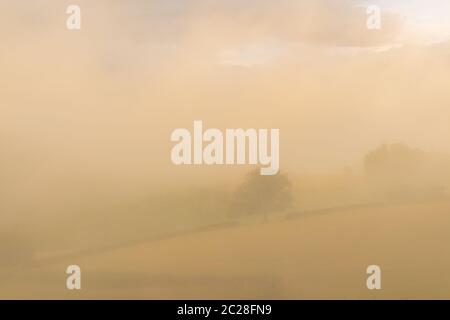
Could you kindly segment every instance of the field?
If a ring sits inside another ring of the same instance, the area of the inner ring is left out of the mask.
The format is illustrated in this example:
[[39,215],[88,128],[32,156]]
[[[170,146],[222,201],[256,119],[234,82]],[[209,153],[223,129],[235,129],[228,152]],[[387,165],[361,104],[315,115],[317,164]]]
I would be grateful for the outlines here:
[[[53,262],[40,261],[35,266],[18,268],[1,270],[0,298],[58,298],[193,299],[310,299],[314,298],[337,299],[385,299],[450,298],[450,202],[441,200],[432,202],[348,210],[311,215],[290,220],[279,220],[226,227],[125,247],[68,258]],[[82,270],[82,291],[70,291],[65,288],[66,269],[69,264],[78,264]],[[374,263],[382,268],[382,290],[367,290],[366,285],[366,267]]]

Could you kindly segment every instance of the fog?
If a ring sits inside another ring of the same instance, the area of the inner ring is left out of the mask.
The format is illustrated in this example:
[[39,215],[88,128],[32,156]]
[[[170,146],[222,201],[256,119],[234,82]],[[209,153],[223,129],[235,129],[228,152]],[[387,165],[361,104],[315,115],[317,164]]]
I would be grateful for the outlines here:
[[[396,169],[384,171],[391,179],[380,181],[369,177],[363,157],[381,146],[401,143],[421,152],[421,173],[401,187],[439,188],[439,196],[449,184],[441,177],[448,177],[447,155],[450,151],[450,96],[448,92],[450,61],[450,41],[441,37],[449,32],[448,26],[433,24],[433,28],[414,29],[401,8],[383,11],[383,28],[377,31],[367,31],[364,1],[139,1],[78,1],[82,11],[82,30],[66,30],[66,4],[58,1],[40,0],[32,3],[0,2],[0,198],[1,232],[27,239],[41,255],[102,248],[227,221],[230,199],[253,166],[175,166],[170,160],[170,133],[179,127],[191,130],[194,120],[201,120],[206,128],[280,129],[280,169],[293,183],[295,201],[290,210],[308,210],[340,205],[392,200],[392,188],[397,187]],[[442,41],[436,42],[425,41],[430,34]],[[402,200],[415,198],[415,194],[402,195]]]

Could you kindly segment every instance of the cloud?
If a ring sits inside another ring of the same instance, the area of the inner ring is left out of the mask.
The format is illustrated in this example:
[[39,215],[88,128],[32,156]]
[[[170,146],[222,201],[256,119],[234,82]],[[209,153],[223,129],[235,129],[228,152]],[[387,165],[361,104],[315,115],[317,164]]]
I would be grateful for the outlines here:
[[269,39],[276,39],[287,42],[304,43],[321,46],[374,46],[390,44],[394,42],[401,26],[401,20],[399,16],[390,12],[383,12],[383,26],[381,30],[375,31],[368,30],[366,26],[367,14],[364,6],[359,6],[360,1],[329,1],[324,0],[308,1],[294,1],[290,0],[272,1],[247,1],[238,3],[234,1],[219,1],[212,3],[205,1],[197,1],[195,6],[186,13],[190,32],[219,43],[228,43],[253,42]]

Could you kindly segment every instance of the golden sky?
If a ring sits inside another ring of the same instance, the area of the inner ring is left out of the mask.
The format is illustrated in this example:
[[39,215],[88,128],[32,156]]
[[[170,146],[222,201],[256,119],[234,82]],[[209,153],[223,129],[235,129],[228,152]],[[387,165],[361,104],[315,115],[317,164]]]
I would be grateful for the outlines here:
[[169,160],[171,131],[180,127],[190,128],[194,120],[204,120],[205,126],[223,128],[245,127],[281,129],[281,167],[289,171],[310,173],[341,170],[344,166],[356,166],[367,151],[383,143],[404,142],[423,149],[450,151],[450,98],[448,94],[449,66],[449,3],[444,1],[372,1],[382,9],[382,28],[378,31],[367,31],[366,1],[343,0],[219,1],[77,1],[82,11],[82,29],[73,33],[65,28],[67,1],[40,0],[31,2],[1,1],[0,6],[0,35],[2,42],[0,53],[0,139],[14,163],[18,158],[37,157],[49,165],[48,171],[95,173],[109,177],[117,175],[124,179],[148,181],[149,176],[160,179],[176,179],[186,171],[174,171]]

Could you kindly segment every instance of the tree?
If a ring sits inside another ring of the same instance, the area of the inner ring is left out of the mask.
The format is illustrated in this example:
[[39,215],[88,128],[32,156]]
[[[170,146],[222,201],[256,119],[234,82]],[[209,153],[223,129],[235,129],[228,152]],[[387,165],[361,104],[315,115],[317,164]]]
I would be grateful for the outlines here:
[[404,144],[395,144],[391,145],[384,145],[366,155],[364,162],[366,172],[372,184],[377,187],[392,199],[413,199],[445,196],[450,174],[450,158],[448,155],[431,152],[426,152],[419,149],[412,148]]
[[392,177],[405,176],[407,177],[418,173],[423,167],[426,156],[425,152],[417,149],[413,149],[406,145],[400,143],[387,146],[389,145],[384,145],[366,155],[364,161],[366,172],[370,175],[383,175]]
[[267,220],[267,214],[277,212],[281,212],[292,207],[293,200],[292,193],[292,185],[286,175],[281,174],[269,176],[265,176],[261,175],[259,169],[258,169],[251,172],[247,175],[245,180],[237,189],[234,193],[232,198],[231,211],[231,216],[254,215],[264,215]]

